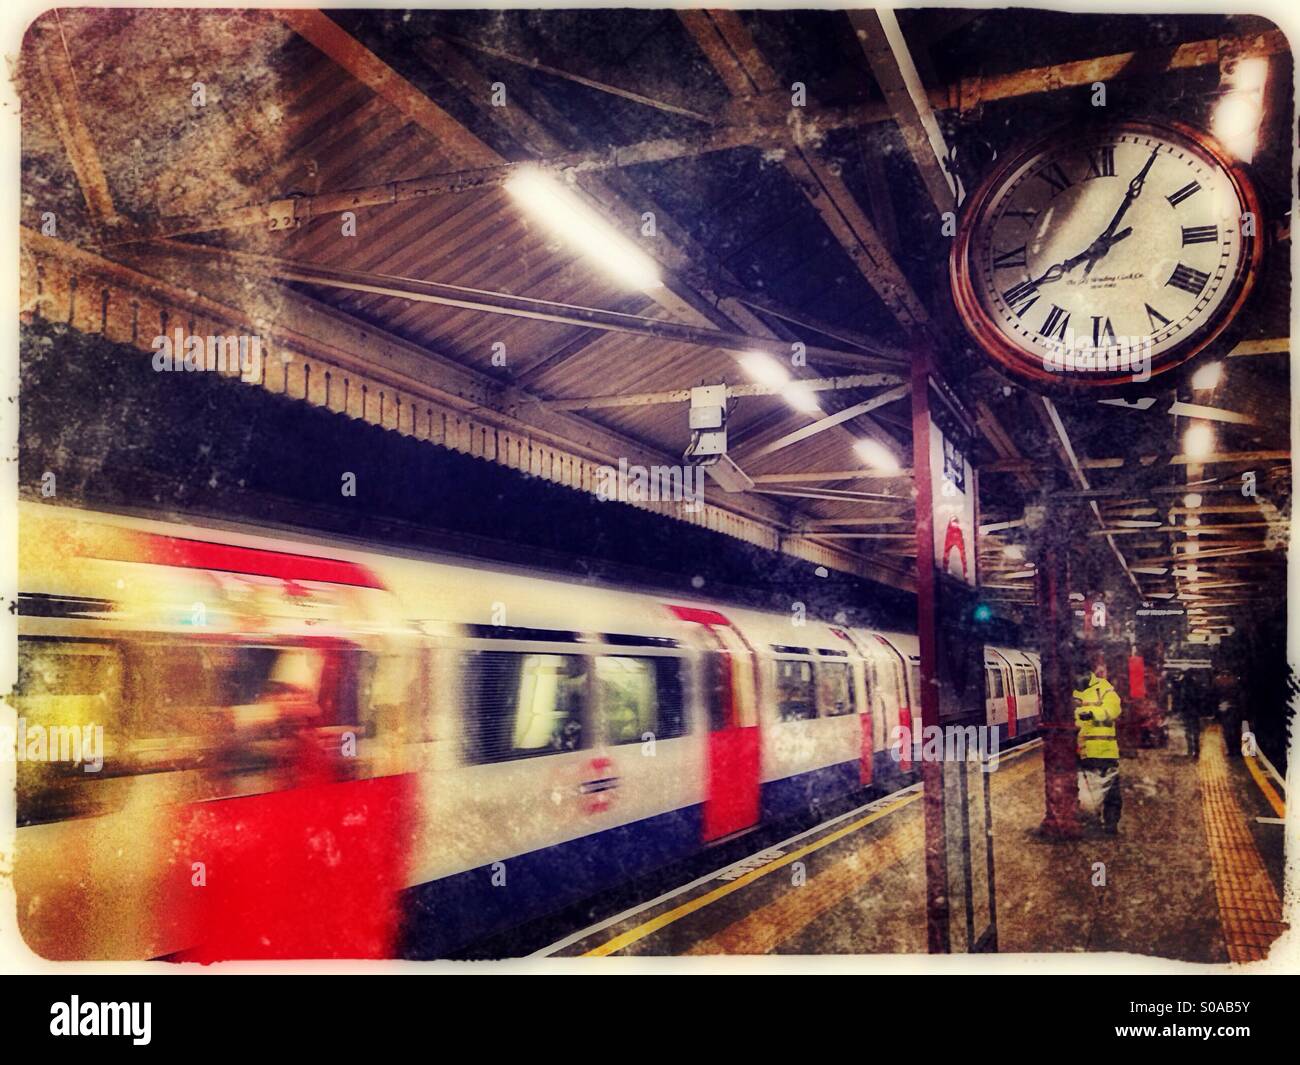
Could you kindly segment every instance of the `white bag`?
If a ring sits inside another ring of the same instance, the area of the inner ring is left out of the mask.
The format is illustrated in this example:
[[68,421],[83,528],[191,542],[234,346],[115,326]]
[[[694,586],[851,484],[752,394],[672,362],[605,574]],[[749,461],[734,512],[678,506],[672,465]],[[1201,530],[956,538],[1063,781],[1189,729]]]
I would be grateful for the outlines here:
[[1118,775],[1118,767],[1105,770],[1083,769],[1078,770],[1079,792],[1079,807],[1081,812],[1090,815],[1099,815],[1108,786],[1115,786],[1114,778]]

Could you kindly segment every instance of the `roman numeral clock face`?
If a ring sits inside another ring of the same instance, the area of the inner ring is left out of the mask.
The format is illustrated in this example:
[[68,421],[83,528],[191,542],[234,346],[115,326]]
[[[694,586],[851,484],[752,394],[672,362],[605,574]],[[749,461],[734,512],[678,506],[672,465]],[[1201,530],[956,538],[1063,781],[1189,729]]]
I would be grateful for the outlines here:
[[1003,165],[977,191],[961,224],[951,263],[954,300],[973,337],[1006,369],[1037,384],[1118,385],[1173,368],[1217,338],[1243,303],[1259,261],[1258,205],[1249,183],[1208,137],[1182,126],[1128,122],[1091,130],[1066,128]]

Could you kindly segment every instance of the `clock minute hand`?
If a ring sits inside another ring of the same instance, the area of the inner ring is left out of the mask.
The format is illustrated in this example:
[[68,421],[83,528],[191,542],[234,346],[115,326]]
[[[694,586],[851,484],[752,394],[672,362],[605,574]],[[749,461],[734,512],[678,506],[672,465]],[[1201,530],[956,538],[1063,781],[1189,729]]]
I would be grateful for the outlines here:
[[1113,234],[1133,201],[1140,196],[1147,176],[1156,159],[1159,150],[1158,146],[1152,152],[1142,169],[1131,179],[1124,198],[1106,229],[1092,247],[1097,252],[1089,256],[1084,274],[1090,273],[1093,266],[1103,256],[1113,242]]

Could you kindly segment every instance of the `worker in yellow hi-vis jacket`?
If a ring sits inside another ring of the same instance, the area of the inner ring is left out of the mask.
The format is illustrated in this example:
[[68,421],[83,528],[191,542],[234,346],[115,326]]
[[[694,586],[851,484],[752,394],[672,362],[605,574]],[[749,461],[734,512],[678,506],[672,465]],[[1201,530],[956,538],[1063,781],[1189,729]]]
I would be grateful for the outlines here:
[[1081,792],[1095,799],[1100,798],[1102,825],[1107,834],[1117,833],[1122,804],[1119,774],[1119,750],[1117,736],[1117,723],[1122,711],[1121,701],[1113,686],[1089,665],[1080,668],[1075,677],[1074,704],[1074,718],[1078,734],[1079,781]]

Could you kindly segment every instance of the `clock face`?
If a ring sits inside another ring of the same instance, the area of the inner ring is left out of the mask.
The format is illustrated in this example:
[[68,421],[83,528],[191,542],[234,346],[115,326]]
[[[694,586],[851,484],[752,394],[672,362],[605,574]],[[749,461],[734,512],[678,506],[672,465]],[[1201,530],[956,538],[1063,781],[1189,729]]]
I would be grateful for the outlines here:
[[1189,358],[1222,332],[1243,301],[1258,261],[1258,206],[1252,189],[1209,138],[1183,126],[1128,122],[1091,130],[1061,131],[1000,167],[974,196],[954,250],[952,269],[956,303],[974,336],[1007,368],[1037,382],[1108,385],[1144,380]]

